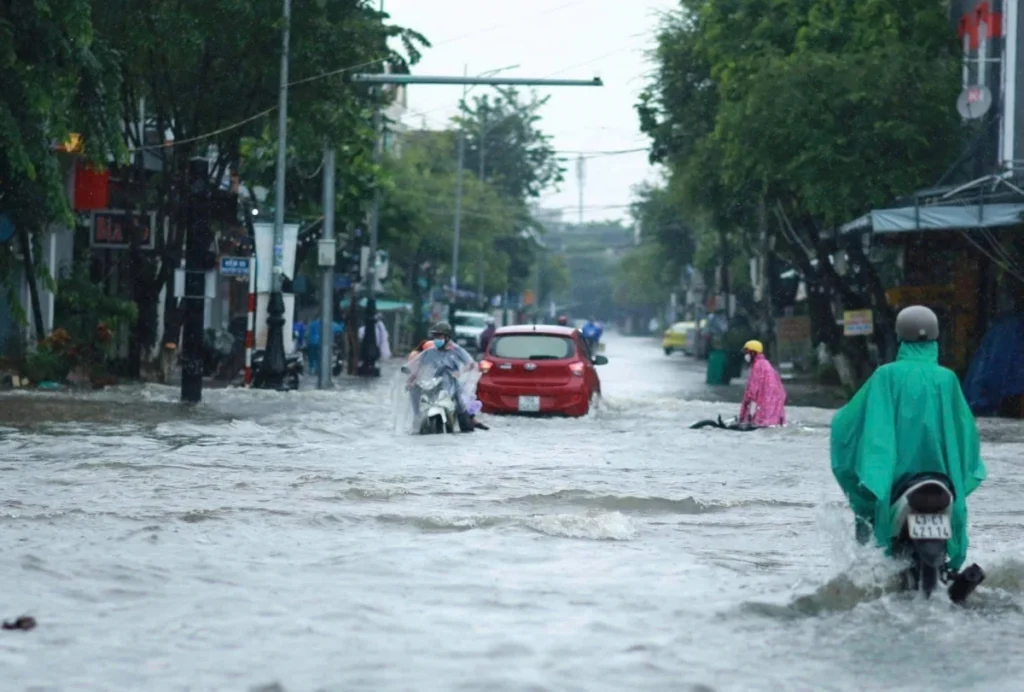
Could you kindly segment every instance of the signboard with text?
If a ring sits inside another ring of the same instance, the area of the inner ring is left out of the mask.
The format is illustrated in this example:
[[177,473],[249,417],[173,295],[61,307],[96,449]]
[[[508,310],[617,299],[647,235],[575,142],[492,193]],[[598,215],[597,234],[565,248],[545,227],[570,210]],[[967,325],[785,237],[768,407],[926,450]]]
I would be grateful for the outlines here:
[[868,336],[873,334],[873,313],[871,309],[861,310],[844,311],[843,318],[844,336]]
[[248,277],[251,258],[245,257],[221,257],[220,264],[220,275],[227,277]]
[[156,215],[154,211],[147,214],[128,213],[122,210],[101,210],[91,212],[90,243],[93,248],[104,249],[128,249],[133,227],[136,231],[140,249],[151,250],[155,248],[155,237],[154,230],[156,223]]

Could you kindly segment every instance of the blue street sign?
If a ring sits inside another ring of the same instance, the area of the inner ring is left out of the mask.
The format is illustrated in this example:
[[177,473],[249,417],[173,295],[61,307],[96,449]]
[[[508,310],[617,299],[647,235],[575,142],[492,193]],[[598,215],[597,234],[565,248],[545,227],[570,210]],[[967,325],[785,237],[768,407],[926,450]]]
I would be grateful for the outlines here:
[[222,276],[235,277],[245,277],[249,275],[249,264],[252,258],[240,257],[222,257],[220,264],[220,273]]

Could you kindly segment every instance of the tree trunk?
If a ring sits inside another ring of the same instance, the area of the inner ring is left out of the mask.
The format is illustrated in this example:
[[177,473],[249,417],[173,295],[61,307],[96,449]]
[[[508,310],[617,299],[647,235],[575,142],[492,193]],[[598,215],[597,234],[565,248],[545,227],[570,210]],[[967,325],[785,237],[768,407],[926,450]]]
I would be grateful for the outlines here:
[[46,335],[41,311],[41,307],[36,280],[35,267],[32,250],[32,244],[28,230],[23,225],[19,225],[18,232],[23,258],[23,265],[25,276],[29,289],[33,320],[36,333],[36,343],[42,341]]

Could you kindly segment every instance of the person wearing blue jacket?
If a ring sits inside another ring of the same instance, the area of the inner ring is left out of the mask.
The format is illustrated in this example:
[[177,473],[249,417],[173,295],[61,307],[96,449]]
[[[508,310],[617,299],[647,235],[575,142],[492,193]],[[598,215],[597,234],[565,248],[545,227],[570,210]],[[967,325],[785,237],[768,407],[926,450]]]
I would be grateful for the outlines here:
[[595,317],[591,317],[584,325],[582,329],[582,334],[584,338],[590,346],[592,350],[595,349],[602,335],[603,331],[600,325],[597,321]]

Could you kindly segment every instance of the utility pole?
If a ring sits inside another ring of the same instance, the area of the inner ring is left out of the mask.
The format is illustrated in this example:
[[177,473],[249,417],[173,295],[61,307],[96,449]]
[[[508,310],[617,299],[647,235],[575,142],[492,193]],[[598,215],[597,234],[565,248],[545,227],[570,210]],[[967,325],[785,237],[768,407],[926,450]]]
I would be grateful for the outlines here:
[[320,366],[318,382],[318,389],[329,389],[331,385],[333,339],[334,268],[336,257],[334,230],[335,192],[335,150],[328,145],[325,149],[324,162],[323,204],[324,208],[324,223],[322,239],[319,244],[319,262],[323,270],[322,281]]
[[[379,376],[379,370],[376,365],[380,353],[376,337],[376,306],[375,297],[377,278],[377,258],[380,200],[380,186],[375,184],[373,204],[370,215],[370,247],[366,274],[364,278],[367,301],[364,325],[364,334],[360,347],[360,359],[362,363],[357,374],[365,376]],[[374,162],[378,169],[381,164],[383,155],[382,106],[381,86],[374,89],[375,95],[374,129],[375,137]]]
[[578,157],[577,162],[578,194],[578,223],[581,227],[583,224],[583,205],[584,191],[585,169],[585,160],[581,152]]
[[275,213],[273,242],[272,289],[268,305],[268,334],[263,365],[268,388],[276,389],[282,387],[285,370],[284,338],[283,327],[285,323],[283,293],[284,218],[285,204],[287,116],[290,16],[290,0],[283,0],[283,16],[284,22],[278,112],[278,144],[275,187]]
[[208,237],[208,227],[207,160],[200,158],[193,158],[188,161],[187,178],[188,182],[186,244],[186,263],[184,273],[182,359],[181,401],[188,403],[200,403],[202,396],[203,360],[202,356],[205,301],[205,278],[204,263]]

